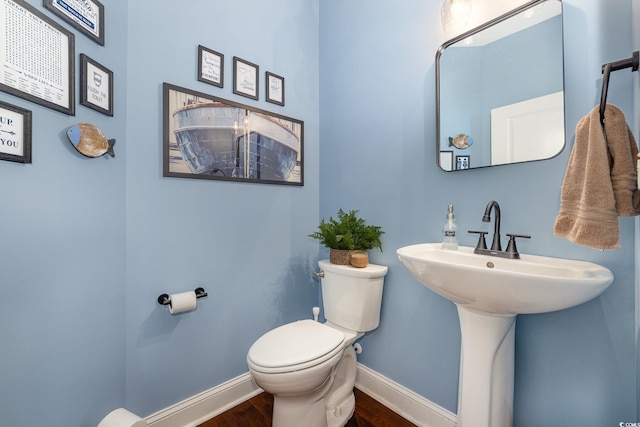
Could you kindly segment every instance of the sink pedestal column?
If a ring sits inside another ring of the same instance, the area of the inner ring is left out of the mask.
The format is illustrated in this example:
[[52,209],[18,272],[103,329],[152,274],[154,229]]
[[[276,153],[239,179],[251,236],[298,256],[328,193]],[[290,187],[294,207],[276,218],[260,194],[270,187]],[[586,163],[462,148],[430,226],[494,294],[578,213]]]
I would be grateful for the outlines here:
[[483,314],[467,309],[461,305],[457,305],[461,329],[462,341],[458,402],[457,427],[512,427],[514,379],[514,352],[516,315],[508,315],[504,316]]

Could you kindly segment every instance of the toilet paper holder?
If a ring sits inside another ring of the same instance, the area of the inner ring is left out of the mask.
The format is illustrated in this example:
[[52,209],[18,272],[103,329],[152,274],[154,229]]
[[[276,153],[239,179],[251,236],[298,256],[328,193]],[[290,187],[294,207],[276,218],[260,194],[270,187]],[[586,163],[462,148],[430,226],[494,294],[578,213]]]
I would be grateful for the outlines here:
[[[164,293],[159,296],[157,300],[160,305],[169,305],[170,303],[170,298],[169,294]],[[201,287],[199,287],[194,290],[197,299],[205,297],[208,295],[206,291]]]

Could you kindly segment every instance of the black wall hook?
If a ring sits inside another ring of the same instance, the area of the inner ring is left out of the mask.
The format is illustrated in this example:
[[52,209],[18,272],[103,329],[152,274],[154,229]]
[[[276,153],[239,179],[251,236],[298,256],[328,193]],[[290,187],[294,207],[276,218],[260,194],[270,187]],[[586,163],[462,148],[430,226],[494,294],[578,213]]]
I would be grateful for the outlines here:
[[[170,295],[165,293],[162,293],[157,299],[158,303],[161,305],[169,305],[170,303]],[[205,297],[208,295],[206,291],[201,287],[199,287],[194,290],[197,299]]]
[[605,118],[605,112],[609,81],[610,73],[621,69],[632,68],[632,73],[638,70],[640,63],[640,51],[634,51],[631,57],[626,59],[604,64],[602,67],[602,72],[603,76],[601,98],[599,110],[600,120],[601,125],[604,126]]

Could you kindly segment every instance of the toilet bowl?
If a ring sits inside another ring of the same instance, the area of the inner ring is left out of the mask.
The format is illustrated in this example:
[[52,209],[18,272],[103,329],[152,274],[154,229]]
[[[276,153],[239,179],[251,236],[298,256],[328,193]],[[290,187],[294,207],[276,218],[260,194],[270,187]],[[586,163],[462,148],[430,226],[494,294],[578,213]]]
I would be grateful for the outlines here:
[[353,392],[356,373],[356,354],[352,346],[357,339],[378,326],[379,322],[383,282],[387,267],[370,264],[365,269],[331,264],[327,261],[320,261],[324,310],[327,321],[323,323],[308,319],[289,323],[267,332],[252,345],[247,356],[247,362],[254,381],[264,390],[274,396],[272,426],[277,427],[343,427],[353,414],[355,403]]

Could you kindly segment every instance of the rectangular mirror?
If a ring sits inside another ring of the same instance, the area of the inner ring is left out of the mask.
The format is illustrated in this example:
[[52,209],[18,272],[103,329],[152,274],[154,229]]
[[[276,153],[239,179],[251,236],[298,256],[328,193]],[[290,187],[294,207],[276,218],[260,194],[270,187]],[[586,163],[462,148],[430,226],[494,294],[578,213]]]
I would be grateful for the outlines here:
[[[565,143],[562,4],[560,0],[535,0],[444,43],[436,54],[437,163],[444,170],[449,171],[539,160],[552,158],[561,152]],[[467,163],[450,163],[448,151],[454,156],[467,158]]]

